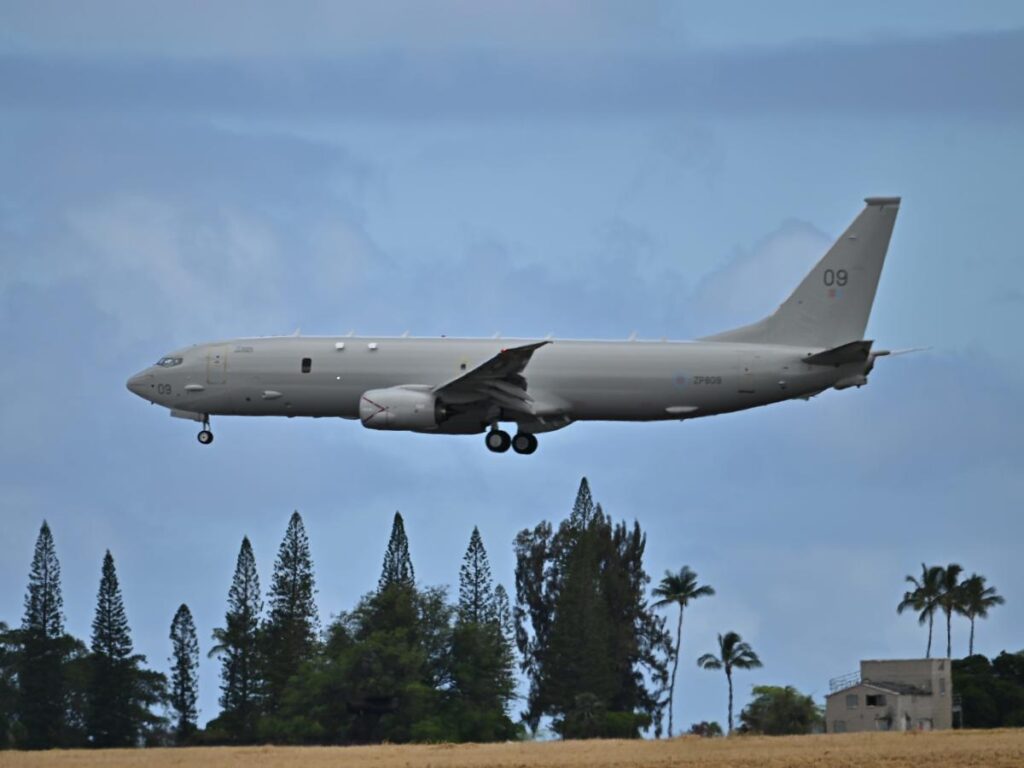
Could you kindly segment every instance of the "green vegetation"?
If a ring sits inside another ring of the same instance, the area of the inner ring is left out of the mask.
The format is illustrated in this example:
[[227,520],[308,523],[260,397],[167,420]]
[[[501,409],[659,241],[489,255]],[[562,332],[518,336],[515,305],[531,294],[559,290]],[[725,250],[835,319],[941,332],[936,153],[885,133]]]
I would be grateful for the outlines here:
[[985,577],[975,573],[965,580],[959,580],[964,568],[955,562],[945,566],[928,566],[922,563],[922,575],[919,579],[909,575],[904,579],[913,586],[913,590],[907,590],[897,607],[897,613],[910,609],[918,613],[919,624],[928,624],[928,639],[926,658],[930,658],[934,615],[940,609],[946,617],[947,650],[946,657],[952,659],[952,617],[954,613],[968,618],[970,622],[969,656],[973,656],[976,618],[987,618],[990,609],[1005,602],[994,587],[987,586]]
[[814,732],[822,727],[824,718],[821,710],[814,702],[812,697],[804,695],[791,686],[754,686],[753,691],[753,698],[740,714],[740,732],[768,735],[791,735],[806,734]]
[[675,605],[679,607],[675,646],[672,652],[672,669],[669,690],[669,708],[668,734],[670,738],[673,733],[673,715],[675,684],[681,647],[681,638],[684,610],[692,600],[706,596],[713,596],[715,592],[713,588],[707,585],[698,586],[696,573],[687,566],[683,566],[677,573],[668,571],[652,594],[657,600],[654,604],[655,609]]
[[977,728],[1024,727],[1024,651],[1009,653],[1004,651],[990,661],[983,655],[973,655],[961,660],[954,660],[952,665],[953,689],[961,698],[963,713],[963,728]]
[[551,716],[555,732],[565,738],[615,737],[634,738],[651,725],[659,733],[667,680],[666,661],[673,648],[663,620],[650,609],[645,595],[649,578],[642,565],[646,539],[638,524],[614,523],[593,500],[586,479],[582,480],[571,515],[556,527],[547,520],[516,536],[516,636],[524,673],[530,685],[523,721],[535,731],[542,717]]
[[733,685],[732,674],[734,669],[742,669],[747,670],[761,667],[762,663],[748,643],[744,642],[738,633],[730,631],[724,634],[718,634],[719,656],[709,653],[702,655],[697,661],[698,666],[704,669],[713,670],[724,669],[728,684],[728,734],[733,732]]
[[134,654],[125,609],[112,555],[108,550],[104,556],[96,609],[93,622],[88,684],[86,692],[86,726],[89,744],[99,747],[133,746],[141,742],[148,731],[162,724],[162,720],[152,712],[152,707],[162,702],[165,696],[166,681],[163,675],[141,668],[146,660],[143,655]]
[[[53,535],[44,521],[35,545],[19,628],[0,623],[0,748],[32,749],[187,744],[339,744],[518,740],[545,725],[564,738],[636,738],[647,732],[660,737],[666,706],[670,734],[685,611],[694,600],[716,594],[688,565],[667,573],[653,590],[643,563],[647,538],[637,522],[616,521],[595,502],[584,477],[569,516],[557,523],[545,520],[515,536],[515,601],[494,579],[484,539],[474,526],[458,571],[457,601],[443,587],[418,584],[403,518],[395,512],[376,588],[321,629],[309,540],[300,514],[293,512],[278,551],[265,605],[251,542],[243,537],[228,594],[223,626],[213,629],[209,655],[220,667],[220,712],[202,728],[197,720],[199,640],[190,609],[181,603],[169,626],[169,676],[147,668],[145,658],[135,652],[113,555],[104,554],[89,647],[65,631],[60,567]],[[1024,653],[1003,653],[991,661],[977,654],[953,663],[954,690],[963,699],[964,725],[971,727],[1024,726]],[[969,618],[972,651],[976,622],[1005,601],[978,573],[962,580],[960,565],[923,566],[897,608],[912,611],[929,627],[928,655],[937,611],[947,619],[947,654],[951,649],[953,615]],[[740,714],[740,731],[767,735],[807,733],[818,729],[822,715],[811,699],[790,687],[759,686]],[[717,652],[699,656],[700,668],[725,671],[728,685],[728,733],[733,731],[733,671],[761,667],[759,656],[737,633],[719,634]],[[705,722],[690,726],[690,734],[721,736],[721,725]],[[673,638],[659,609],[678,610]],[[519,676],[528,683],[528,693],[516,708]]]
[[172,668],[169,695],[169,702],[176,716],[175,730],[177,743],[182,744],[187,743],[197,728],[197,711],[199,648],[193,617],[187,605],[182,604],[177,611],[171,624],[170,635],[172,650],[171,662]]

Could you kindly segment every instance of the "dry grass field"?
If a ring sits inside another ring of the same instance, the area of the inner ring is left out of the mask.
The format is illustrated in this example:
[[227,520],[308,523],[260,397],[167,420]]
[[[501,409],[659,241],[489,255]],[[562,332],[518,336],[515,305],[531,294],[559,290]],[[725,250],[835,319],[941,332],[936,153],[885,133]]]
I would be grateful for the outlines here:
[[796,737],[743,737],[727,739],[680,738],[670,741],[615,741],[516,743],[492,745],[424,745],[420,746],[199,748],[102,751],[57,751],[38,753],[0,752],[0,767],[33,768],[152,766],[156,768],[171,766],[270,768],[290,766],[317,768],[340,766],[347,768],[437,768],[441,766],[531,768],[622,766],[632,768],[691,765],[695,768],[742,768],[748,766],[818,768],[920,767],[937,768],[1019,768],[1024,765],[1024,729],[1015,730],[848,734]]

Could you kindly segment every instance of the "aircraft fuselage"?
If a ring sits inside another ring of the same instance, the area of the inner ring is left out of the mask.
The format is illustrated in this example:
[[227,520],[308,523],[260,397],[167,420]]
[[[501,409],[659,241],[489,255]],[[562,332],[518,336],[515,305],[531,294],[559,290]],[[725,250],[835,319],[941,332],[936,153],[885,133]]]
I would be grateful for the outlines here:
[[[129,379],[129,389],[148,400],[180,412],[209,415],[286,416],[359,418],[360,397],[369,390],[412,385],[435,387],[468,371],[507,348],[533,343],[529,340],[487,339],[352,337],[274,337],[233,340],[197,345],[169,355],[182,361],[173,367],[153,366]],[[569,421],[593,420],[644,421],[679,419],[718,414],[815,394],[865,370],[864,362],[825,367],[802,362],[819,349],[713,342],[555,340],[535,351],[529,367],[529,392],[545,414],[564,416]],[[450,431],[442,421],[436,428],[421,431],[470,433],[483,431],[491,420],[483,413],[480,419]],[[520,421],[514,414],[500,414],[497,420]]]

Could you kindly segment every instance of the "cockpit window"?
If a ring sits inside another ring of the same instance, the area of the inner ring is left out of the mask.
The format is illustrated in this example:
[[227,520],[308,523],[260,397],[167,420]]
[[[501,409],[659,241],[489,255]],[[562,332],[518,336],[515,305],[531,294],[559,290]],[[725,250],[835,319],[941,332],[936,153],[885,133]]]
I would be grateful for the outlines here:
[[179,357],[162,357],[157,363],[158,366],[167,368],[172,367],[179,365],[183,362],[183,358]]

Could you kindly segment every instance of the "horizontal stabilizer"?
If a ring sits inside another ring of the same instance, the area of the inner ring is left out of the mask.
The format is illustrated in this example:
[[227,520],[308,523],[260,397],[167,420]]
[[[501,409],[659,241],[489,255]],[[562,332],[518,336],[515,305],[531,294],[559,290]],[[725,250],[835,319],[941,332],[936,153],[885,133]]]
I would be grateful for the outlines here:
[[867,340],[861,340],[852,342],[805,357],[803,362],[814,365],[831,366],[838,366],[851,363],[868,361],[873,341]]

